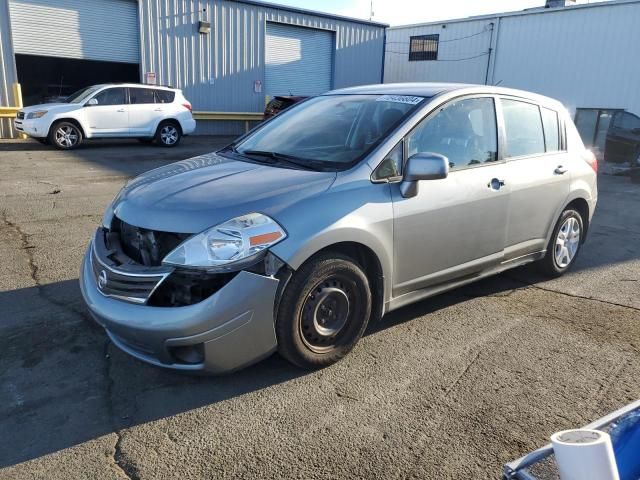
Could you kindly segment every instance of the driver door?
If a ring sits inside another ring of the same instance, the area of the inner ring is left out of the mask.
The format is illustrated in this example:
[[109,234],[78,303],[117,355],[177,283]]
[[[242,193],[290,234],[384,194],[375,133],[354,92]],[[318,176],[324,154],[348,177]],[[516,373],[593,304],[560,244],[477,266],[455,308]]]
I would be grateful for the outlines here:
[[410,198],[403,198],[398,184],[391,185],[394,213],[394,297],[477,273],[500,264],[506,240],[509,194],[509,182],[504,177],[506,164],[498,158],[498,142],[495,101],[491,96],[454,99],[426,117],[405,139],[405,156],[429,152],[442,154],[450,160],[450,171],[447,179],[420,181],[417,195]]
[[[129,109],[126,98],[126,88],[122,87],[114,87],[103,90],[90,99],[84,106],[84,115],[86,120],[85,124],[87,125],[92,137],[123,136],[127,136],[129,132]],[[95,101],[98,104],[91,104]]]

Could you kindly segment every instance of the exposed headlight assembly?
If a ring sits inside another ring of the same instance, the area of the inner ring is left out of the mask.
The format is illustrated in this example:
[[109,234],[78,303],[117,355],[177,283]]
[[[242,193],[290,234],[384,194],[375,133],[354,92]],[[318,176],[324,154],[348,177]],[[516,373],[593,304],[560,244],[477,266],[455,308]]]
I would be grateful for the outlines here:
[[35,119],[43,117],[48,111],[46,110],[39,110],[41,111],[36,111],[28,113],[26,118],[29,119]]
[[162,264],[211,270],[229,270],[238,268],[256,261],[265,250],[286,238],[287,234],[277,222],[265,215],[258,213],[252,213],[240,216],[209,229],[186,240],[167,255]]

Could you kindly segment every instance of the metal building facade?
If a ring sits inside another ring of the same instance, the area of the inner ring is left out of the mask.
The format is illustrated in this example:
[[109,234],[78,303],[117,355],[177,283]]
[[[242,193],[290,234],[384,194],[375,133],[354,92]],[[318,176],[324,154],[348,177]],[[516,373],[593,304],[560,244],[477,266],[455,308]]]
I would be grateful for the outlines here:
[[[331,89],[370,83],[379,83],[382,77],[385,25],[348,19],[258,2],[218,0],[140,0],[139,11],[141,42],[141,72],[143,79],[149,71],[155,73],[158,83],[171,85],[182,89],[196,110],[218,112],[262,112],[268,87],[265,83],[265,44],[267,23],[272,22],[333,32],[335,40]],[[216,134],[236,134],[243,131],[245,125],[241,122],[199,121],[197,133]],[[198,33],[198,21],[210,22],[211,30],[209,34]]]
[[[578,108],[621,108],[640,116],[640,62],[636,61],[640,41],[640,0],[613,0],[612,1],[549,9],[536,9],[519,12],[393,28],[388,29],[385,66],[385,83],[404,81],[446,81],[485,84],[496,84],[533,91],[559,99],[572,111]],[[423,35],[439,33],[440,44],[437,61],[408,61],[409,39],[411,35]],[[393,49],[401,54],[390,53]]]
[[[386,25],[249,0],[0,0],[0,107],[16,107],[12,86],[19,80],[15,59],[15,53],[37,54],[65,58],[88,58],[140,63],[140,82],[146,82],[155,73],[155,83],[181,87],[197,112],[263,112],[269,87],[265,82],[265,45],[267,26],[281,24],[329,32],[332,39],[330,66],[330,89],[382,81],[385,29]],[[219,121],[199,120],[197,134],[237,134],[245,131],[245,121]],[[74,37],[66,39],[72,50],[65,56],[55,44],[61,34],[70,34]],[[0,137],[15,136],[10,119],[0,118]],[[199,22],[210,22],[210,33],[199,33]],[[106,11],[118,6],[119,17]],[[39,45],[30,44],[29,29]],[[133,7],[135,23],[130,26],[132,16],[129,7]],[[62,14],[65,9],[73,14],[54,15],[59,9]],[[106,42],[112,49],[95,47]],[[130,38],[118,33],[130,30]],[[55,16],[55,21],[43,21],[51,15]],[[43,45],[51,47],[47,52],[42,49]],[[108,56],[100,59],[101,52]],[[12,16],[17,18],[12,26]]]

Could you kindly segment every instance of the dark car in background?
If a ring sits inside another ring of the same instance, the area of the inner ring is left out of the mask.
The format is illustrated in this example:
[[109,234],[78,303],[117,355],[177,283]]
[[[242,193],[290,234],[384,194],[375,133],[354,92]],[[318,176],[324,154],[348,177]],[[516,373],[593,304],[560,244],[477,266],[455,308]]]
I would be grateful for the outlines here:
[[270,100],[266,106],[264,113],[264,121],[278,114],[282,111],[297,103],[304,100],[309,97],[301,96],[276,96],[271,100]]
[[606,138],[605,159],[606,162],[620,163],[629,162],[633,167],[640,166],[640,117],[632,113],[624,111],[620,111],[615,114],[612,122],[609,127]]

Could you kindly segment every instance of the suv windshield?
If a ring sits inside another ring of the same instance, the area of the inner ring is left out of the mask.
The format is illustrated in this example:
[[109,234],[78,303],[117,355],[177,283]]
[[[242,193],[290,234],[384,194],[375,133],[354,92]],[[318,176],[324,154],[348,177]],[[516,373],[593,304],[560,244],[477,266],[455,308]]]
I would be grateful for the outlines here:
[[232,147],[235,152],[244,156],[270,157],[271,161],[284,160],[295,161],[300,167],[306,164],[311,168],[320,166],[324,169],[343,170],[355,164],[373,149],[423,101],[424,97],[397,95],[328,95],[313,98],[297,105],[275,117],[268,123]]
[[101,88],[100,86],[89,86],[91,87],[86,87],[78,91],[67,97],[66,102],[69,103],[79,103],[86,99],[90,96],[95,92]]

